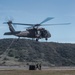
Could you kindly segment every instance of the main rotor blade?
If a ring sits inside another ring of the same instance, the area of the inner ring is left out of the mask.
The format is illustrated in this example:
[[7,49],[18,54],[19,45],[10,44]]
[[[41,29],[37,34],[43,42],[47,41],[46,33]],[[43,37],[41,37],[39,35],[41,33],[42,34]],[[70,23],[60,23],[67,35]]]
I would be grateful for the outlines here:
[[[18,25],[26,25],[33,26],[35,24],[29,24],[17,23],[13,23],[11,24]],[[9,22],[5,22],[2,24],[7,24]]]
[[7,22],[3,22],[3,24],[7,24]]
[[40,26],[47,26],[58,25],[68,25],[72,23],[61,23],[59,24],[43,24]]
[[43,21],[39,24],[41,25],[43,23],[44,23],[52,19],[54,19],[54,17],[49,17],[47,18]]
[[18,25],[24,25],[33,26],[35,24],[29,24],[17,23],[13,23],[11,24]]

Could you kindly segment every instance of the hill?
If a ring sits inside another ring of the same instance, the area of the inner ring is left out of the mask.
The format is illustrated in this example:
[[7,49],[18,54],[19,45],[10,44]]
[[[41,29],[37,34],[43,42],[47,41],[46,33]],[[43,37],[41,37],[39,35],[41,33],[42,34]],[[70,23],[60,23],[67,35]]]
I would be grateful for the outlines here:
[[62,43],[48,42],[38,42],[30,40],[21,39],[17,41],[16,39],[12,40],[14,39],[0,39],[0,63],[1,61],[0,65],[4,64],[7,65],[14,65],[12,64],[16,65],[19,64],[23,64],[27,62],[40,62],[45,65],[56,66],[74,66],[75,64],[75,44],[66,43]]

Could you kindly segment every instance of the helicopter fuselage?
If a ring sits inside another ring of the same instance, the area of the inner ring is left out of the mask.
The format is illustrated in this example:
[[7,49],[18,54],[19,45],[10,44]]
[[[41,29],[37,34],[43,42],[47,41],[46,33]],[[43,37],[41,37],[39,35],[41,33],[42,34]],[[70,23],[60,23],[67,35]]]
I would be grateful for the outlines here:
[[42,28],[37,30],[35,29],[29,29],[25,31],[21,31],[17,34],[15,34],[15,36],[22,37],[35,38],[41,39],[42,38],[47,38],[51,37],[51,33],[50,35],[49,31],[46,30]]
[[3,35],[14,35],[18,37],[22,37],[33,38],[39,39],[43,38],[47,39],[52,36],[51,35],[49,32],[50,31],[48,31],[43,28],[39,28],[38,30],[36,29],[28,29],[25,31],[19,31],[11,32],[7,32]]

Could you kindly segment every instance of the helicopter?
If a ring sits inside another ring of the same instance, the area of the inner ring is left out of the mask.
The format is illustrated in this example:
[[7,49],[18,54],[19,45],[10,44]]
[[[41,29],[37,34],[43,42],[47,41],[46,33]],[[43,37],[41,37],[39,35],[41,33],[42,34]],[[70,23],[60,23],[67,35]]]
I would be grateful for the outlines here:
[[[25,37],[34,39],[35,38],[37,42],[39,39],[45,38],[45,40],[49,40],[47,39],[51,37],[51,33],[47,30],[45,28],[39,27],[41,26],[54,25],[67,25],[71,23],[67,23],[55,24],[42,24],[50,20],[54,19],[54,17],[47,17],[47,18],[38,24],[29,24],[17,23],[13,23],[10,19],[8,22],[4,22],[4,24],[8,24],[10,32],[5,32],[4,35],[12,35],[16,36],[20,38],[21,37]],[[16,31],[13,26],[14,25],[23,25],[30,26],[24,31]]]

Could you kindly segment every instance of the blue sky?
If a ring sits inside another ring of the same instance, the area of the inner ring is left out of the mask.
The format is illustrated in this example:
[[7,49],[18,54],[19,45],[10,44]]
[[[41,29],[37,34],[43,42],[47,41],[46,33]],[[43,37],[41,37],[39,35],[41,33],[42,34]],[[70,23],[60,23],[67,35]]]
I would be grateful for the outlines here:
[[[8,26],[3,24],[3,22],[8,21],[8,19],[13,19],[13,22],[29,23],[39,23],[43,20],[48,17],[53,17],[55,18],[47,22],[47,24],[54,23],[52,24],[61,23],[66,23],[68,22],[72,24],[68,25],[52,26],[44,27],[51,33],[52,37],[47,40],[51,42],[71,43],[75,43],[75,0],[0,0],[0,38],[11,38],[15,36],[6,36],[2,35],[5,33],[3,32],[7,32],[9,31]],[[23,27],[21,26],[17,26],[16,30],[25,30],[24,25]]]

